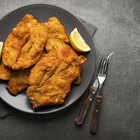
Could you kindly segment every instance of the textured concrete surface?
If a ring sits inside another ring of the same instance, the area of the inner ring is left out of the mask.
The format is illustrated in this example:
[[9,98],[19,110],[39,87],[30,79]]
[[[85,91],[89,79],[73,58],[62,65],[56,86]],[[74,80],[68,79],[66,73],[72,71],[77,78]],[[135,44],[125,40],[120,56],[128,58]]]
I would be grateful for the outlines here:
[[59,6],[78,16],[83,19],[96,26],[98,30],[95,35],[94,39],[94,43],[96,47],[97,57],[97,64],[99,63],[99,59],[103,56],[108,54],[113,51],[115,53],[110,64],[108,73],[109,75],[103,90],[104,94],[100,122],[98,132],[96,136],[90,135],[89,130],[90,122],[93,106],[92,107],[83,126],[79,128],[74,124],[74,119],[78,113],[80,107],[85,97],[84,96],[77,102],[67,110],[54,115],[44,116],[40,119],[32,116],[25,116],[18,113],[3,120],[0,120],[0,140],[9,140],[13,139],[17,140],[21,139],[26,140],[24,139],[42,140],[44,139],[53,140],[57,139],[62,140],[88,140],[92,139],[99,140],[140,140],[140,0],[77,0],[79,1],[73,0],[64,1],[56,0],[32,0],[28,1],[22,0],[0,0],[0,18],[10,11],[22,6],[35,3],[43,3],[55,5]]

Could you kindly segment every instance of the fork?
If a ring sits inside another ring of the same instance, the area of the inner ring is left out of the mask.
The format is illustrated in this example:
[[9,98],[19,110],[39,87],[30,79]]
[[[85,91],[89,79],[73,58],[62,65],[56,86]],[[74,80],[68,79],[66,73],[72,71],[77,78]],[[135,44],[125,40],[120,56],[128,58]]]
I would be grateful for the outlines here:
[[96,134],[99,121],[100,112],[101,110],[102,94],[101,90],[105,81],[107,76],[107,72],[110,59],[109,60],[110,56],[114,53],[113,52],[106,58],[102,58],[99,66],[99,70],[97,76],[98,82],[99,80],[99,85],[98,90],[96,96],[96,101],[95,106],[92,117],[91,122],[90,131],[91,133]]

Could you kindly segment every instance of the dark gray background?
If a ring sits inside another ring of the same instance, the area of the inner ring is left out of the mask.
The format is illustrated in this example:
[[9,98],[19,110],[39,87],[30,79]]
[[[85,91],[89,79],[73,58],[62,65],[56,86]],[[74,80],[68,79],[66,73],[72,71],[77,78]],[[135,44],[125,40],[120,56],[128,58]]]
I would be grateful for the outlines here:
[[81,97],[78,101],[69,108],[54,114],[47,116],[33,116],[24,114],[13,110],[14,114],[8,117],[3,120],[0,120],[0,140],[23,140],[27,139],[34,140],[57,140],[55,139],[64,140],[88,140],[92,139],[99,140],[140,140],[140,0],[77,0],[66,0],[68,1],[52,0],[47,1],[45,0],[32,0],[28,1],[24,0],[0,0],[0,18],[9,12],[15,9],[25,5],[36,3],[43,3],[56,5],[61,7],[67,10],[73,14],[95,25],[98,29],[94,37],[94,42],[96,49],[97,57],[97,66],[101,57],[108,54],[113,51],[115,53],[110,64],[108,73],[108,77],[103,90],[104,94],[99,128],[96,136],[94,136],[89,133],[89,129],[93,105],[92,106],[89,113],[83,126],[79,128],[74,123],[74,119],[77,115],[79,111],[81,105],[83,101],[86,96],[86,94]]

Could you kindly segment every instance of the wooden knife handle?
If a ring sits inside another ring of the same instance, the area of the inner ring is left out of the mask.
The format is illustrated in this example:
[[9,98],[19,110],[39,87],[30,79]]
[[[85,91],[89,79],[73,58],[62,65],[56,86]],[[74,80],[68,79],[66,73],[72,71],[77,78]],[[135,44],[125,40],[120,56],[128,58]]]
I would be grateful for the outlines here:
[[79,114],[78,117],[75,118],[75,121],[77,125],[82,125],[86,116],[87,113],[89,109],[93,99],[94,99],[96,93],[93,87],[90,87],[89,91],[88,96],[83,104]]
[[96,134],[99,121],[99,119],[101,108],[102,96],[98,95],[97,94],[95,106],[92,117],[91,121],[90,132],[94,134]]

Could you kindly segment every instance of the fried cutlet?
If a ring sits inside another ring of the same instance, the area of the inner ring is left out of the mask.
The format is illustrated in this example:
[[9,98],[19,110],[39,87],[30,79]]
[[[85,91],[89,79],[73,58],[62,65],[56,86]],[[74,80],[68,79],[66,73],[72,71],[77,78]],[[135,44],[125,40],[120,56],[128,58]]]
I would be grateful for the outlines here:
[[28,80],[30,69],[26,69],[28,70],[13,71],[12,75],[9,80],[8,83],[7,88],[9,92],[13,95],[17,95],[18,94],[23,90],[27,88],[29,82],[28,81]]
[[31,15],[30,14],[26,14],[22,19],[11,32],[8,36],[4,44],[2,51],[2,58],[4,65],[8,66],[9,68],[13,68],[12,67],[16,62],[20,54],[22,48],[26,43],[28,41],[30,29],[31,27],[36,25],[37,24],[37,20]]
[[69,93],[72,82],[80,75],[80,66],[85,60],[85,58],[80,56],[81,57],[69,57],[63,60],[58,67],[53,75],[40,87],[36,86],[36,85],[28,87],[26,94],[28,97],[33,109],[43,106],[54,105],[62,104],[64,102],[65,98],[67,95]]
[[12,69],[18,70],[19,69],[24,69],[29,67],[33,65],[37,62],[40,57],[42,53],[44,48],[47,41],[47,33],[46,29],[44,25],[38,23],[38,24],[30,29],[29,38],[28,42],[23,46],[21,50],[17,60],[15,64],[13,64]]
[[[76,57],[77,58],[78,56],[72,48],[61,40],[52,38],[50,40],[49,38],[47,45],[45,46],[46,50],[48,53],[52,52],[56,53],[56,54],[60,61],[70,56]],[[81,80],[80,75],[79,76],[74,82],[76,84],[80,84]]]
[[3,80],[9,80],[11,78],[12,74],[11,70],[7,67],[5,66],[4,65],[2,61],[1,60],[0,67],[0,79]]
[[[54,73],[60,62],[64,59],[70,56],[76,57],[77,58],[78,56],[69,46],[62,41],[58,39],[50,38],[52,39],[49,39],[46,46],[45,45],[47,53],[44,52],[44,53],[36,64],[32,69],[30,73],[29,80],[29,85],[35,85],[40,86],[51,77]],[[80,79],[81,78],[77,79],[77,84],[79,83],[80,85]]]
[[60,58],[64,59],[69,56],[72,56],[77,57],[77,55],[73,49],[68,45],[61,40],[59,39],[54,38],[50,38],[48,41],[46,46],[45,47],[45,48],[48,53],[52,52],[56,53],[56,55]]
[[26,14],[23,18],[12,31],[8,36],[4,44],[4,46],[2,52],[2,58],[4,65],[5,65],[14,70],[20,70],[25,69],[35,64],[39,58],[47,41],[47,30],[45,25],[37,22],[37,21],[32,15],[28,14]]
[[64,27],[60,22],[58,19],[59,18],[54,17],[50,17],[52,18],[49,18],[47,22],[45,24],[47,28],[48,36],[48,38],[56,38],[62,40],[63,42],[67,42],[68,43],[69,42],[69,38],[67,37],[66,32]]
[[39,60],[36,64],[31,70],[29,78],[29,85],[35,85],[39,86],[43,85],[43,83],[51,77],[54,73],[59,64],[59,60],[56,55],[56,54],[52,52],[50,53],[46,53],[42,54],[41,58]]
[[64,102],[64,100],[70,89],[71,84],[76,80],[76,84],[80,84],[80,80],[81,64],[83,64],[86,60],[86,58],[82,56],[78,56],[70,47],[62,41],[58,39],[50,38],[52,39],[49,39],[45,48],[46,48],[47,53],[44,53],[37,63],[31,71],[29,78],[29,86],[26,93],[31,103],[33,108],[36,108],[41,106],[60,104]]

